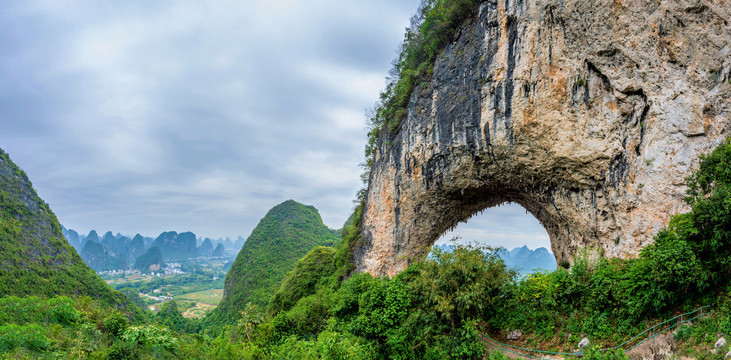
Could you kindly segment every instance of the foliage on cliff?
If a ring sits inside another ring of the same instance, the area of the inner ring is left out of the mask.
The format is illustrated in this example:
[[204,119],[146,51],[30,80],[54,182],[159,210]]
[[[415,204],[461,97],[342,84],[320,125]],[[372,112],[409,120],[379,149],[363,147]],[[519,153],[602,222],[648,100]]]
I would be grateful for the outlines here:
[[224,296],[220,304],[208,318],[211,323],[224,324],[233,323],[248,302],[265,307],[273,293],[279,288],[284,277],[306,253],[316,246],[333,246],[340,240],[324,225],[318,212],[314,207],[300,204],[291,199],[273,207],[259,223],[245,242],[234,263],[226,276]]
[[0,148],[0,296],[28,296],[51,297],[61,295],[80,296],[84,295],[100,299],[105,303],[119,307],[134,314],[138,318],[142,316],[141,310],[121,294],[112,289],[88,267],[63,237],[60,224],[48,205],[39,198],[26,174],[12,162],[7,154]]
[[411,20],[411,26],[406,31],[398,59],[394,63],[389,82],[370,116],[370,126],[369,139],[366,149],[366,160],[370,166],[380,134],[385,131],[392,133],[398,128],[407,113],[407,109],[412,93],[418,85],[432,75],[434,63],[443,48],[451,42],[458,28],[465,20],[477,12],[479,0],[423,0],[417,14]]

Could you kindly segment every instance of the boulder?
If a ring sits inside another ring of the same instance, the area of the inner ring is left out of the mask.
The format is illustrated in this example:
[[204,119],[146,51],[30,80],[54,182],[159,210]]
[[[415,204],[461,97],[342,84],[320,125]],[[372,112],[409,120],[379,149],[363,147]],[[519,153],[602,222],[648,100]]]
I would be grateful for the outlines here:
[[522,331],[517,329],[512,331],[507,335],[507,340],[517,340],[521,338],[522,336]]

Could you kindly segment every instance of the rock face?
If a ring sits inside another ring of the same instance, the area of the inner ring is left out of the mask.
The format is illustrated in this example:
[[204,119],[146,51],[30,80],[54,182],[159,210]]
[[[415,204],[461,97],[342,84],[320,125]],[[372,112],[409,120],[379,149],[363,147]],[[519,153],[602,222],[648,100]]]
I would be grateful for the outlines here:
[[654,360],[661,359],[678,358],[677,353],[678,344],[672,333],[664,333],[656,336],[653,340],[647,341],[624,353],[632,360]]
[[225,253],[224,245],[221,243],[220,242],[212,252],[211,255],[213,257],[222,257],[226,254]]
[[212,241],[208,238],[206,238],[202,243],[200,247],[199,248],[199,255],[204,256],[210,256],[213,251],[213,246]]
[[357,269],[379,275],[394,275],[414,260],[424,257],[435,240],[447,230],[482,210],[508,201],[520,204],[540,221],[548,233],[559,265],[570,265],[579,250],[586,247],[610,257],[631,257],[651,241],[654,233],[668,222],[670,216],[684,210],[684,179],[697,166],[698,156],[715,148],[728,134],[731,127],[731,7],[727,0],[666,1],[505,0],[481,2],[478,15],[464,23],[455,38],[435,63],[433,77],[415,88],[406,117],[393,137],[380,139],[368,187],[361,231],[363,243],[353,254]]
[[174,231],[170,231],[161,233],[152,244],[152,247],[158,247],[162,253],[164,260],[182,260],[199,256],[196,244],[196,238],[194,233],[190,232],[184,232],[179,234]]

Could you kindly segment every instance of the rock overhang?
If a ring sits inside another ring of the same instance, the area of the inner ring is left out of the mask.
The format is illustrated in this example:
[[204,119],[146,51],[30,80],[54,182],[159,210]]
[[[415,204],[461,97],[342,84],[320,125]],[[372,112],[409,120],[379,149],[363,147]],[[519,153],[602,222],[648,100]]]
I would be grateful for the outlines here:
[[480,211],[505,202],[517,202],[538,219],[547,231],[558,263],[571,264],[579,250],[590,248],[610,257],[634,256],[673,215],[684,210],[684,179],[696,166],[699,155],[708,152],[728,135],[731,124],[731,42],[728,22],[731,18],[729,6],[704,0],[701,8],[684,1],[662,1],[658,4],[570,1],[556,2],[534,1],[481,2],[479,14],[465,23],[435,63],[433,77],[413,92],[406,118],[391,139],[382,139],[375,153],[361,225],[362,246],[353,252],[357,270],[379,275],[393,275],[415,260],[423,258],[441,234]]

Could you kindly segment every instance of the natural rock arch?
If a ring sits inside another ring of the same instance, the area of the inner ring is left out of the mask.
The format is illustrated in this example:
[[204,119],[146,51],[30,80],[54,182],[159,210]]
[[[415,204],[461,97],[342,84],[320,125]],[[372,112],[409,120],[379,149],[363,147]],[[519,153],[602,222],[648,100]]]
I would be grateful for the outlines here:
[[662,1],[658,2],[505,0],[483,2],[476,17],[466,22],[435,64],[433,78],[415,89],[405,119],[396,133],[380,140],[371,171],[361,228],[362,243],[353,251],[356,269],[378,275],[394,275],[416,259],[422,258],[440,234],[481,210],[509,201],[520,204],[539,220],[548,233],[558,263],[571,263],[578,250],[587,247],[611,257],[634,256],[674,214],[684,210],[684,179],[697,164],[698,157],[720,143],[731,127],[731,73],[730,8],[725,1]]

